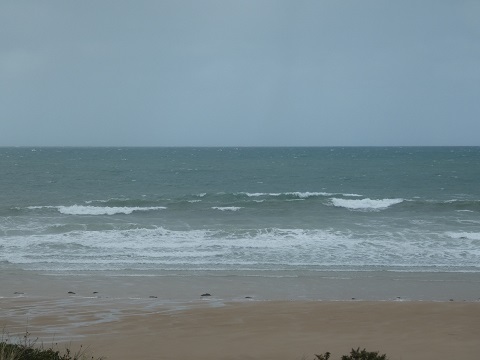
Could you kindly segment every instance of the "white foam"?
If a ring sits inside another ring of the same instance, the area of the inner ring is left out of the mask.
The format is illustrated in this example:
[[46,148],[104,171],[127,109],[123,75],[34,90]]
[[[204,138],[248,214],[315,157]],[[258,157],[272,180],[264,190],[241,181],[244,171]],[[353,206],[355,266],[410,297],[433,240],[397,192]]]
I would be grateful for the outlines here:
[[244,207],[238,207],[232,206],[230,207],[213,207],[211,208],[215,210],[226,211],[237,211],[243,208]]
[[357,199],[348,199],[332,198],[331,201],[333,205],[339,207],[343,207],[352,210],[375,211],[382,210],[387,208],[393,205],[398,204],[404,201],[403,199],[372,199],[368,198],[356,200]]
[[97,203],[106,203],[112,201],[125,201],[130,199],[122,198],[110,198],[106,200],[105,199],[89,200],[85,201],[86,204]]
[[[52,270],[119,270],[123,269],[154,270],[225,269],[236,270],[261,269],[280,270],[301,268],[313,270],[331,266],[346,270],[350,267],[381,266],[386,268],[397,267],[406,270],[427,268],[439,270],[447,268],[452,271],[457,267],[469,270],[480,268],[480,252],[476,241],[463,241],[459,247],[457,241],[445,239],[445,232],[438,237],[406,229],[404,233],[386,234],[383,229],[366,234],[317,229],[283,229],[277,228],[255,229],[232,232],[216,230],[171,230],[160,228],[98,231],[77,230],[66,233],[0,237],[0,263],[18,264],[25,269]],[[451,237],[460,238],[480,239],[480,233],[448,233]]]
[[271,196],[279,196],[282,194],[280,193],[253,193],[243,192],[239,194],[243,194],[249,197],[254,197]]
[[476,232],[446,232],[446,235],[454,239],[463,239],[476,240],[480,240],[480,232],[474,233]]
[[324,192],[296,192],[274,193],[260,193],[262,192],[256,193],[242,192],[238,194],[242,194],[250,197],[265,197],[267,196],[276,197],[284,195],[287,196],[294,196],[303,199],[312,197],[329,196],[340,195],[348,197],[360,197],[363,195],[355,194],[356,193],[339,194]]
[[290,195],[292,195],[303,199],[305,198],[321,196],[330,196],[334,194],[323,192],[290,192],[285,194]]
[[267,196],[276,197],[284,195],[289,196],[295,196],[301,198],[305,198],[319,196],[330,196],[334,194],[323,192],[296,192],[274,193],[253,193],[243,192],[239,194],[243,194],[249,197],[258,197]]
[[56,207],[60,213],[70,215],[103,215],[126,214],[130,214],[135,211],[144,211],[159,210],[166,209],[166,207],[106,207],[86,206],[74,205],[72,206],[58,206]]

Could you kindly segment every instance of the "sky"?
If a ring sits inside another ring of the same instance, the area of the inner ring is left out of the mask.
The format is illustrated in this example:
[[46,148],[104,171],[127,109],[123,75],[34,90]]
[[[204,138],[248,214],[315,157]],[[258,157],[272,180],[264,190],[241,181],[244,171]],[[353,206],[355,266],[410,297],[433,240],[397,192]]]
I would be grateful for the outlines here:
[[480,145],[480,1],[444,0],[290,0],[138,0],[134,1],[112,0],[2,0],[0,4],[0,146],[393,146]]

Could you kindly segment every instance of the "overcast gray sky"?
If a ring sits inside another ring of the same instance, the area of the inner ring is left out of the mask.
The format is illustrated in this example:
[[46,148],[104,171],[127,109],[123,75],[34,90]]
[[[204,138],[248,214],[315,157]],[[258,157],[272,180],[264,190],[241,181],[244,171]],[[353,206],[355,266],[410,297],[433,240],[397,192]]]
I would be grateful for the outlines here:
[[79,146],[255,146],[438,145],[480,145],[480,1],[443,0],[316,0],[312,1],[294,0],[203,0],[133,1],[1,0],[0,5],[0,146]]

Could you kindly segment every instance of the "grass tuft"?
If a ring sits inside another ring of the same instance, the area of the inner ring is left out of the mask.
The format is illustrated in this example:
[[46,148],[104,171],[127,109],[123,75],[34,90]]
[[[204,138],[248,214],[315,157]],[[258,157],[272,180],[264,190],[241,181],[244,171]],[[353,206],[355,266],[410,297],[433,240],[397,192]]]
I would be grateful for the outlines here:
[[37,339],[32,340],[30,337],[28,332],[21,338],[23,339],[13,342],[9,336],[3,335],[0,340],[0,360],[103,360],[103,358],[96,358],[88,354],[85,348],[82,345],[76,352],[66,347],[65,351],[61,351],[56,348],[57,346],[52,346],[47,348],[42,345],[37,345]]

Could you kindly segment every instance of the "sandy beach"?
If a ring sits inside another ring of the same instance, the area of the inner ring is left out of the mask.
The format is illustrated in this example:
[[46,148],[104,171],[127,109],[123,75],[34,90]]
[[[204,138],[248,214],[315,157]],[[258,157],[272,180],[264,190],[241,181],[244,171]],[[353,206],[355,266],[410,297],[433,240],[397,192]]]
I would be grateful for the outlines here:
[[[327,273],[304,274],[300,276],[265,277],[232,275],[216,276],[207,273],[185,276],[178,273],[163,273],[156,276],[110,276],[100,273],[68,274],[38,273],[15,270],[3,273],[0,279],[0,325],[9,334],[20,337],[28,330],[30,337],[48,345],[58,343],[59,348],[87,346],[93,355],[113,360],[142,359],[274,359],[278,360],[313,359],[315,353],[331,352],[334,360],[358,347],[387,354],[391,360],[460,359],[474,359],[480,351],[480,322],[479,279],[476,273],[397,273],[393,272]],[[206,292],[212,296],[200,296]]]
[[33,298],[21,297],[0,299],[0,324],[8,333],[22,335],[27,329],[32,338],[37,338],[46,345],[57,343],[60,349],[65,346],[77,349],[82,343],[96,356],[104,356],[108,359],[251,359],[313,359],[315,353],[331,352],[334,359],[349,352],[352,347],[360,347],[385,353],[393,360],[407,359],[412,360],[475,359],[480,350],[480,302],[454,301],[440,302],[398,301],[257,301],[249,299],[239,302],[224,302],[211,296],[190,302],[166,303],[155,298],[141,299],[84,298],[73,296],[62,298]]

